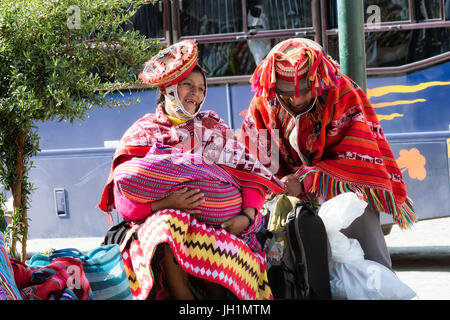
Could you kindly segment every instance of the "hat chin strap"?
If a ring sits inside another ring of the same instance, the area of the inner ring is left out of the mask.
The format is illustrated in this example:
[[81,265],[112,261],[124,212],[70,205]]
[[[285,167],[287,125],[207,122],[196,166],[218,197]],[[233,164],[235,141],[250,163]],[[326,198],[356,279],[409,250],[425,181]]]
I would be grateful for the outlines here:
[[291,110],[289,106],[280,98],[278,94],[276,94],[277,99],[282,106],[289,114],[295,118],[298,117],[300,117],[312,110],[315,105],[317,101],[317,95],[314,100],[309,107],[309,108],[301,113],[297,114]]
[[205,96],[203,100],[199,105],[195,113],[193,114],[187,111],[184,107],[178,95],[177,86],[178,88],[178,82],[176,84],[166,87],[166,96],[170,99],[170,104],[165,106],[166,108],[166,112],[170,115],[175,117],[181,120],[189,120],[195,117],[200,111],[206,98],[206,91]]

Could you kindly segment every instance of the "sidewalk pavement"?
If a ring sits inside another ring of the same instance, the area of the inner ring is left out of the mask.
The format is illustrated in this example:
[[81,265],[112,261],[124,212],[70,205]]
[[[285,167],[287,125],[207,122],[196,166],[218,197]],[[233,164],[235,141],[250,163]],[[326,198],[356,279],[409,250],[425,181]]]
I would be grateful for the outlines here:
[[432,263],[436,262],[441,264],[445,263],[450,267],[450,233],[447,231],[450,230],[450,217],[419,221],[411,229],[405,230],[401,230],[398,226],[394,225],[389,235],[385,236],[386,242],[392,257],[393,261],[401,261],[405,263],[411,262],[418,263],[425,261]]
[[[52,249],[58,250],[59,249],[72,248],[76,248],[84,254],[95,248],[100,246],[103,241],[104,237],[89,237],[85,238],[53,238],[29,239],[27,242],[27,257],[30,258],[37,253],[44,253]],[[21,252],[20,244],[18,244],[18,252]]]
[[450,300],[450,232],[450,218],[439,218],[439,219],[420,221],[411,229],[402,231],[399,227],[394,226],[390,234],[385,237],[388,247],[390,251],[394,270],[401,281],[415,291],[419,300]]

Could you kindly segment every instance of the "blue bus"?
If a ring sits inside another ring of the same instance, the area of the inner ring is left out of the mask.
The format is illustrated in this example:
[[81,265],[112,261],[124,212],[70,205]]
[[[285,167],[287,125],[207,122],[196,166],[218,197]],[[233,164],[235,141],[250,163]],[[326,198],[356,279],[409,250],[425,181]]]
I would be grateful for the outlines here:
[[[413,199],[419,220],[450,216],[450,100],[447,96],[450,92],[450,0],[367,0],[364,5],[366,21],[365,25],[367,76],[367,94],[374,107],[405,178],[409,196]],[[164,46],[186,38],[194,39],[199,43],[200,63],[208,72],[208,91],[204,108],[216,111],[234,129],[239,130],[252,96],[248,80],[255,67],[273,45],[282,40],[293,37],[304,37],[315,39],[339,62],[336,1],[316,0],[161,0],[155,4],[147,4],[135,14],[127,27],[140,31],[148,37],[157,40]],[[41,151],[33,160],[35,166],[29,174],[36,189],[31,198],[29,213],[30,221],[29,238],[103,237],[108,227],[106,215],[96,207],[109,173],[112,157],[117,142],[128,127],[144,114],[154,111],[158,92],[150,88],[135,88],[121,95],[115,94],[116,99],[139,99],[139,103],[121,110],[97,109],[91,112],[88,119],[72,124],[53,121],[38,123]],[[390,216],[382,215],[382,224],[388,226],[392,224]],[[114,223],[121,219],[113,212]]]

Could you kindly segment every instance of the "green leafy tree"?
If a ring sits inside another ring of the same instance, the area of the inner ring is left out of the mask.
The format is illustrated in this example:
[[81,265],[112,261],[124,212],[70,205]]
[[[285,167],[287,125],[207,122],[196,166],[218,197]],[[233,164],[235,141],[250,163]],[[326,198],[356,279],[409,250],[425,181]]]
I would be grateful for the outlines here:
[[[26,240],[28,232],[27,210],[33,188],[28,175],[33,165],[31,159],[39,150],[39,137],[35,124],[39,121],[55,120],[72,122],[78,119],[84,119],[93,108],[102,107],[118,108],[129,105],[136,101],[119,101],[111,97],[110,92],[138,83],[137,76],[144,62],[159,49],[157,42],[147,39],[137,31],[126,30],[127,21],[140,7],[150,1],[108,0],[1,0],[0,5],[0,184],[12,194],[14,211],[12,215],[10,252],[16,256],[16,241],[22,242],[21,259],[26,259]],[[6,200],[3,192],[0,192],[0,208]],[[2,214],[4,210],[0,209],[0,228],[3,224]]]

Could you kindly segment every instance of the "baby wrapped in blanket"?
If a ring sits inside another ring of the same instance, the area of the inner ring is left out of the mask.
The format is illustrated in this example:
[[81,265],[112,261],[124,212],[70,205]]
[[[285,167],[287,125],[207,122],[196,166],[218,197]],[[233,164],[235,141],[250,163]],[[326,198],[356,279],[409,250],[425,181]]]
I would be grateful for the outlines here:
[[200,221],[215,226],[219,226],[242,210],[242,202],[241,189],[233,177],[218,165],[212,162],[205,160],[201,154],[191,153],[183,153],[181,149],[155,144],[144,158],[134,158],[119,165],[114,171],[114,181],[117,191],[129,199],[139,203],[147,203],[164,198],[169,194],[185,187],[192,189],[199,189],[204,195],[205,201],[196,208],[200,212],[194,215]]
[[[117,166],[114,171],[114,194],[116,207],[123,208],[133,205],[133,210],[121,210],[124,217],[133,220],[143,219],[151,214],[151,202],[161,199],[176,191],[185,187],[192,189],[199,189],[203,194],[204,202],[195,208],[197,213],[191,215],[199,221],[215,227],[220,227],[224,222],[241,213],[243,200],[240,186],[231,175],[219,165],[204,158],[201,154],[193,153],[183,153],[181,149],[158,144],[153,145],[145,157],[140,158],[136,157]],[[243,239],[252,250],[259,250],[260,246],[256,239],[255,234],[263,225],[263,216],[259,212],[252,223],[236,236]]]

